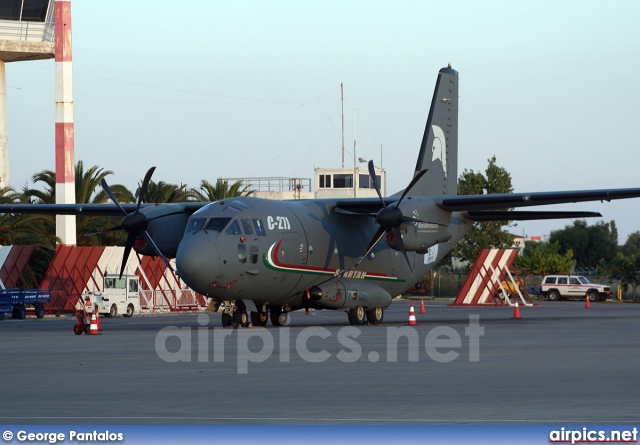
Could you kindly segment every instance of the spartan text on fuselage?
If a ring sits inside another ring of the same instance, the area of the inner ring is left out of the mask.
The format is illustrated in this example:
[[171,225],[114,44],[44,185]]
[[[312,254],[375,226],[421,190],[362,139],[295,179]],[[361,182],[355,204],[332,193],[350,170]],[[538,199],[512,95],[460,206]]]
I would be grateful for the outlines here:
[[341,276],[345,278],[352,279],[358,279],[363,280],[367,277],[367,272],[365,271],[348,270],[344,271],[339,269],[336,269],[334,277],[335,276]]

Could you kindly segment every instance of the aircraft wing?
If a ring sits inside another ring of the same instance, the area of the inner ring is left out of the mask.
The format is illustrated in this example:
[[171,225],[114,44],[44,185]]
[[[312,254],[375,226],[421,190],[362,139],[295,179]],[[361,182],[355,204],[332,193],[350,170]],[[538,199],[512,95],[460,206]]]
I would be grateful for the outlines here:
[[563,219],[569,219],[595,217],[600,217],[603,215],[598,212],[578,211],[511,211],[479,210],[465,212],[465,218],[475,221],[500,221],[515,220],[519,221],[532,220]]
[[[68,215],[114,216],[122,216],[122,212],[115,204],[0,204],[0,214],[12,213],[13,214],[45,214]],[[186,213],[193,213],[209,203],[207,202],[185,202],[183,203],[163,203],[159,204],[149,203],[142,204],[140,208],[147,208],[160,205],[165,206],[173,206],[182,208]],[[135,212],[138,204],[122,204],[122,207],[129,213]]]
[[628,188],[622,189],[585,190],[524,193],[496,194],[451,196],[436,199],[438,206],[444,210],[452,211],[495,210],[520,207],[581,202],[592,201],[608,201],[616,199],[623,199],[640,197],[640,188]]

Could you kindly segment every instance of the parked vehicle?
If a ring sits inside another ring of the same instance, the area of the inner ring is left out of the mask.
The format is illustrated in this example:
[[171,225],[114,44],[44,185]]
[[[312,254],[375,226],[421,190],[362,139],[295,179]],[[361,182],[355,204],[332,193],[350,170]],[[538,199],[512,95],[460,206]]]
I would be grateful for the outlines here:
[[120,279],[119,274],[105,274],[103,284],[103,291],[87,292],[82,294],[82,300],[89,296],[91,301],[97,309],[99,313],[111,317],[121,314],[126,317],[131,317],[136,312],[140,310],[139,279],[138,275],[123,275]]
[[590,282],[587,277],[576,275],[549,275],[544,277],[542,284],[542,294],[552,301],[557,301],[561,299],[574,298],[589,298],[590,301],[594,302],[599,300],[603,301],[611,296],[611,290],[610,286]]
[[37,318],[43,318],[45,314],[45,304],[50,302],[50,294],[48,289],[0,289],[0,321],[4,318],[6,314],[11,314],[12,318],[22,319],[26,318],[27,306],[33,306]]

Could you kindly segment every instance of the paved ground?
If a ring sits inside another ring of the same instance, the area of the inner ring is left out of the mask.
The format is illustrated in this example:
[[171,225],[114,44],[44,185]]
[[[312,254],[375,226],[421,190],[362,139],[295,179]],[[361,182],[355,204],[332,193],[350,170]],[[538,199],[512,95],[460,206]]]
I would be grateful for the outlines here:
[[513,321],[511,308],[453,308],[440,301],[426,302],[426,315],[416,314],[419,326],[407,328],[408,302],[396,302],[386,311],[383,326],[349,327],[344,312],[294,313],[287,328],[221,329],[220,316],[191,313],[104,319],[101,336],[73,335],[73,318],[54,318],[0,321],[0,424],[35,423],[243,423],[356,423],[565,423],[569,422],[630,423],[638,421],[640,354],[640,304],[596,303],[586,310],[583,302],[542,302],[539,307],[521,308],[522,319]]

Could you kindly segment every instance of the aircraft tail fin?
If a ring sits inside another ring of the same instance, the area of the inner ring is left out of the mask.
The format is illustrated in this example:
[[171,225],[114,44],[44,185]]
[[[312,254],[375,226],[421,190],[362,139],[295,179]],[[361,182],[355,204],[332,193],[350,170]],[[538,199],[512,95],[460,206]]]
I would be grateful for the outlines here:
[[450,67],[440,69],[437,80],[415,170],[415,174],[424,169],[429,169],[423,177],[407,195],[412,196],[446,196],[457,195],[458,131],[458,72]]

